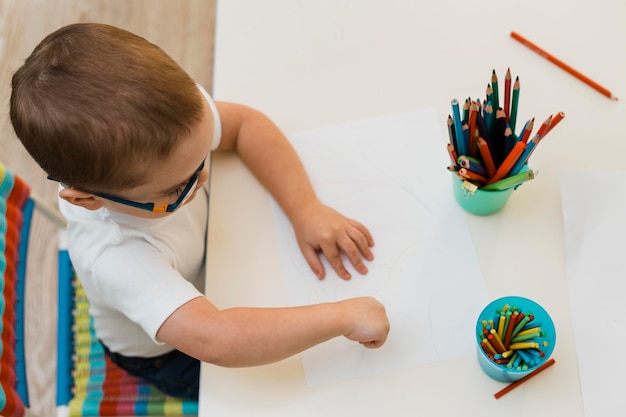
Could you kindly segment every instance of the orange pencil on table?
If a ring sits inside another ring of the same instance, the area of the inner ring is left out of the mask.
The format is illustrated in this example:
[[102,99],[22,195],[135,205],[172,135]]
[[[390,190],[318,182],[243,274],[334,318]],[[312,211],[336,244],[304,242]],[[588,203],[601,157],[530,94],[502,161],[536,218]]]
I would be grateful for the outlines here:
[[494,394],[494,398],[498,399],[520,385],[525,382],[529,379],[551,366],[555,363],[555,359],[551,358],[532,372],[521,379],[510,384],[506,387]]
[[555,57],[536,45],[515,32],[513,30],[510,35],[510,36],[546,59],[572,75],[602,94],[613,100],[619,100],[609,90],[589,78],[562,61]]
[[487,170],[489,178],[494,177],[496,170],[494,162],[488,145],[486,141],[480,136],[477,141],[477,146],[485,167]]
[[526,142],[518,141],[499,167],[498,168],[495,175],[486,183],[490,184],[505,178],[513,166],[517,161],[526,147]]

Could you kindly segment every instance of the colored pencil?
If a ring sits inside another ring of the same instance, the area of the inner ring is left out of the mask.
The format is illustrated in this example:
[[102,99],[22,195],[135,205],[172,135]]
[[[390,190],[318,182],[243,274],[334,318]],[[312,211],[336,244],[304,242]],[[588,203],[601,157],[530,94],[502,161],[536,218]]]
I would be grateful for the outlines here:
[[507,394],[531,378],[554,364],[555,362],[554,358],[549,359],[542,365],[527,375],[523,378],[508,385],[504,388],[494,394],[496,400],[506,394]]
[[[481,190],[488,191],[500,191],[515,187],[521,184],[530,180],[534,179],[535,175],[533,170],[528,170],[528,171],[509,176],[498,181],[494,183],[480,187]],[[503,342],[505,346],[507,346],[513,330],[513,326],[509,325],[507,329],[506,336],[508,336]]]
[[511,93],[511,75],[510,68],[508,68],[505,76],[504,99],[504,103],[503,107],[506,115],[507,124],[510,120],[510,115]]
[[487,143],[482,137],[479,137],[477,141],[478,150],[481,155],[484,164],[487,171],[489,179],[495,174],[496,170],[494,162],[492,157],[491,152]]
[[513,166],[517,161],[524,150],[527,144],[523,142],[517,142],[511,151],[506,157],[502,163],[498,168],[495,175],[486,183],[491,184],[504,178],[505,178]]
[[476,182],[476,183],[483,184],[487,182],[488,180],[487,178],[483,176],[473,172],[465,168],[460,168],[457,174],[458,177]]
[[488,177],[488,172],[485,166],[483,166],[480,160],[472,158],[465,156],[459,156],[457,160],[458,163],[461,167],[480,175],[484,177]]
[[534,117],[533,117],[525,124],[519,136],[519,140],[523,142],[527,142],[533,128],[534,124]]
[[492,97],[492,106],[496,109],[500,107],[499,101],[498,80],[495,70],[493,68],[491,80],[492,90],[493,88]]
[[552,119],[552,115],[545,120],[544,121],[538,130],[536,134],[536,138],[537,136],[540,141],[544,136],[549,131]]
[[518,107],[520,88],[520,84],[519,77],[516,77],[513,87],[512,97],[511,112],[509,124],[514,133],[515,131],[517,117]]
[[494,125],[494,129],[491,141],[492,149],[492,154],[494,157],[494,161],[497,166],[501,165],[506,156],[505,151],[504,135],[506,128],[506,117],[503,109],[499,108],[496,112],[496,116]]
[[453,113],[453,118],[455,135],[457,143],[457,152],[460,156],[466,154],[466,148],[462,130],[462,121],[460,115],[459,103],[457,99],[454,99],[451,101],[451,105]]
[[552,55],[512,30],[510,36],[546,59],[580,80],[600,93],[613,100],[619,100],[609,90],[599,84]]
[[471,100],[470,99],[466,99],[464,102],[463,109],[463,120],[468,121],[469,119],[470,104]]
[[469,117],[469,132],[470,136],[469,145],[469,156],[476,156],[477,152],[476,141],[477,137],[476,130],[476,118],[478,111],[478,106],[475,101],[470,104]]
[[453,147],[455,152],[458,152],[458,148],[457,141],[455,136],[454,121],[451,115],[449,115],[447,121],[449,140]]
[[553,117],[548,130],[546,133],[546,134],[554,128],[565,116],[564,111],[563,113],[562,111],[558,113]]
[[518,159],[509,172],[509,175],[515,175],[519,173],[524,165],[527,163],[530,156],[539,142],[538,136],[536,136],[531,140],[530,140],[522,153]]
[[455,150],[452,144],[448,143],[447,146],[448,153],[453,165],[457,165],[457,160],[458,158]]
[[504,152],[506,156],[510,152],[517,141],[510,126],[507,125],[504,135]]

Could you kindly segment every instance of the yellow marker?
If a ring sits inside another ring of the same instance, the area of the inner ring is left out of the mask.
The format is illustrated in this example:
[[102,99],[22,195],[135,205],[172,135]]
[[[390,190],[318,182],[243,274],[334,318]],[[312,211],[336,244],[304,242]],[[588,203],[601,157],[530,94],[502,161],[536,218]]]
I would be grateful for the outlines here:
[[535,328],[530,328],[519,332],[516,336],[523,336],[527,334],[538,332],[541,332],[541,327],[533,327]]
[[495,329],[492,329],[490,333],[494,336],[493,339],[495,346],[494,346],[498,351],[502,352],[506,351],[506,349],[503,344],[502,341],[498,335],[498,334]]
[[494,355],[497,353],[493,346],[491,344],[488,340],[487,338],[483,338],[482,342],[484,343],[484,344],[493,355]]
[[497,333],[500,339],[502,340],[504,336],[505,322],[506,318],[504,314],[503,314],[499,317]]
[[509,349],[518,350],[516,349],[520,349],[539,348],[539,343],[533,342],[517,342],[519,343],[514,343],[509,345]]
[[504,352],[503,351],[502,356],[503,358],[507,358],[515,354],[516,354],[516,352],[512,350],[509,350]]

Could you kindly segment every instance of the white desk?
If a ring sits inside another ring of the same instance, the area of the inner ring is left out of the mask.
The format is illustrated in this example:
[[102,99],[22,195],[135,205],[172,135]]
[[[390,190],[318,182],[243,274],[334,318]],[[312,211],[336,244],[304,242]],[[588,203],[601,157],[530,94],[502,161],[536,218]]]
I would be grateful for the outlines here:
[[[443,134],[451,98],[482,97],[492,69],[496,69],[502,83],[507,66],[522,79],[519,121],[535,116],[538,122],[560,110],[567,116],[533,156],[533,167],[541,172],[531,185],[519,188],[503,212],[484,218],[468,215],[468,221],[490,298],[514,294],[537,300],[551,313],[557,327],[556,366],[496,402],[492,395],[504,385],[486,377],[473,356],[312,388],[306,387],[299,356],[268,366],[246,369],[226,369],[203,364],[201,387],[200,416],[438,415],[583,416],[583,412],[566,277],[558,173],[562,168],[623,168],[626,151],[626,78],[626,47],[626,8],[620,0],[600,0],[593,3],[532,0],[522,3],[488,1],[334,0],[301,1],[285,0],[231,0],[218,2],[214,92],[215,99],[242,102],[266,112],[288,134],[341,122],[433,106],[440,119]],[[244,305],[277,306],[288,304],[268,195],[233,155],[219,155],[214,158],[210,206],[207,296],[221,308]],[[613,102],[510,38],[513,29],[622,97],[621,102]],[[618,47],[603,45],[607,39]]]

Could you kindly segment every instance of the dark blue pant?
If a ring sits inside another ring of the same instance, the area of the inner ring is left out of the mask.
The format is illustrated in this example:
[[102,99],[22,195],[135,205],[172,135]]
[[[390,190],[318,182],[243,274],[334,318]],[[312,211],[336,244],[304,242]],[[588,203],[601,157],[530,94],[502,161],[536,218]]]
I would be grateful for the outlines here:
[[151,383],[168,395],[175,397],[197,400],[199,391],[200,361],[185,354],[177,350],[165,354],[160,356],[148,358],[130,357],[124,356],[111,351],[103,344],[105,354],[117,365],[132,375],[139,377]]

